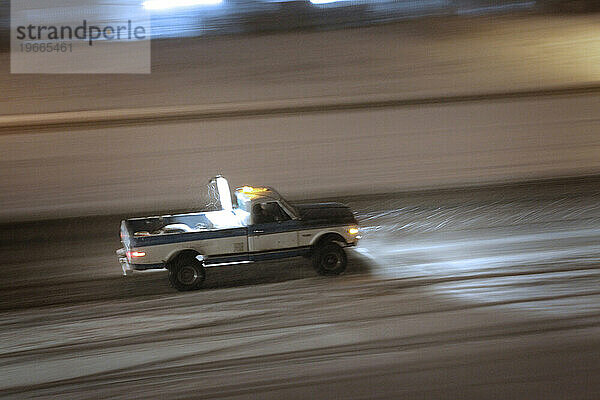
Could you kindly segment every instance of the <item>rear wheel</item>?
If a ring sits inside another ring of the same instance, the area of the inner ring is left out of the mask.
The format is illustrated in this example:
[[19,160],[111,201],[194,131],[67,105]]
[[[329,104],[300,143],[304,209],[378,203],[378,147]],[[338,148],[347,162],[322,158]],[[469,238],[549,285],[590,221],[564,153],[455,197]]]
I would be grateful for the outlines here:
[[172,261],[169,270],[169,279],[172,286],[180,291],[188,291],[200,288],[205,278],[205,269],[202,263],[192,255],[185,255],[179,257]]
[[336,243],[330,242],[316,248],[313,253],[312,259],[315,270],[321,275],[338,275],[345,271],[347,264],[347,258],[344,249]]

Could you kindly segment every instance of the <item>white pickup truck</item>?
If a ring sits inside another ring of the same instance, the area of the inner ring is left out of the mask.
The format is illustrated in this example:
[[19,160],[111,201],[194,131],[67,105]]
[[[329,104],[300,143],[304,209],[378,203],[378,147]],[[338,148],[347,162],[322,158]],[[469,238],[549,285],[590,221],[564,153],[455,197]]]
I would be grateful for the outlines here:
[[317,272],[324,275],[338,275],[345,270],[347,262],[344,248],[357,245],[360,238],[358,224],[351,210],[345,205],[338,203],[301,204],[292,205],[271,188],[245,186],[235,190],[233,203],[229,186],[225,178],[218,176],[209,182],[219,200],[220,209],[215,211],[127,219],[121,222],[121,241],[123,245],[117,252],[124,275],[129,275],[133,270],[168,269],[170,283],[178,290],[192,290],[200,288],[205,278],[205,267],[217,266],[300,256],[310,257]]

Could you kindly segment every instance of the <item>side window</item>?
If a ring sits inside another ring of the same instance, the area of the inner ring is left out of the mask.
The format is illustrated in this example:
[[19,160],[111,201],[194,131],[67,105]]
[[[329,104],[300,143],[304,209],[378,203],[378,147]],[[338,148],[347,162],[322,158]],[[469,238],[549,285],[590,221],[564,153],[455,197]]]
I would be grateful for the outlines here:
[[255,204],[253,207],[253,224],[280,222],[290,220],[289,216],[282,208],[277,202],[270,202],[266,203]]
[[271,202],[266,204],[268,213],[272,215],[275,221],[279,222],[284,221],[290,220],[289,216],[282,208],[277,202]]
[[264,205],[259,203],[258,203],[253,206],[252,211],[252,220],[253,224],[260,224],[268,222],[267,220],[267,216],[264,209]]

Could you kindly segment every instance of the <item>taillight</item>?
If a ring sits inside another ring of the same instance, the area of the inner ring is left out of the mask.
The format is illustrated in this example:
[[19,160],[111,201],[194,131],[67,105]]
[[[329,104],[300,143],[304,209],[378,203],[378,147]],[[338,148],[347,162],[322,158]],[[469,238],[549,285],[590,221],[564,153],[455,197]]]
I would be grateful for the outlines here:
[[127,254],[128,257],[131,258],[136,258],[143,257],[147,254],[145,252],[139,251],[128,251]]

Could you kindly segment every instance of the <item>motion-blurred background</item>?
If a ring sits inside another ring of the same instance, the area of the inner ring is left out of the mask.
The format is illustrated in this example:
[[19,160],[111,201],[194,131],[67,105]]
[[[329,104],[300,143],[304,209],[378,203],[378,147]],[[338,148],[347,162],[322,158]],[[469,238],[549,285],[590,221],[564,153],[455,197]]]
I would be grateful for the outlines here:
[[[274,185],[292,197],[326,196],[345,193],[384,192],[592,174],[599,172],[597,122],[600,49],[595,1],[314,1],[211,1],[185,2],[154,0],[144,3],[153,16],[152,73],[148,75],[52,75],[8,74],[9,52],[0,53],[4,70],[0,78],[0,125],[3,154],[0,180],[1,220],[13,220],[196,207],[207,178],[221,172],[236,185],[251,182]],[[70,9],[53,10],[55,18],[78,19],[84,14],[75,1]],[[101,14],[119,13],[116,3],[107,3]],[[2,25],[7,25],[6,1]]]

